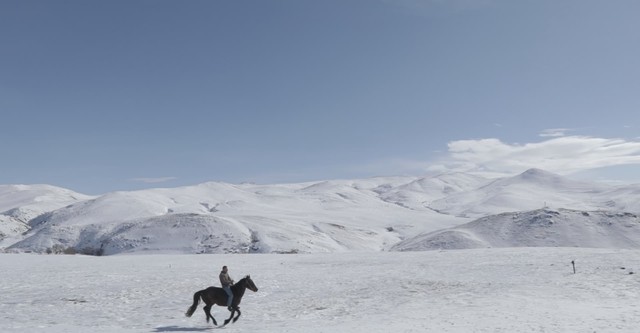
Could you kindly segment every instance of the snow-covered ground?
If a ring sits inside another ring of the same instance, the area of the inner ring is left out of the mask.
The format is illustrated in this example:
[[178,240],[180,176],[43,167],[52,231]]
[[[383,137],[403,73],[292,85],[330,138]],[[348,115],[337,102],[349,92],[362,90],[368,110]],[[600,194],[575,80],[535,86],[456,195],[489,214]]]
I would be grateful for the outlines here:
[[[0,332],[39,332],[56,333],[85,332],[200,332],[212,329],[200,308],[190,319],[183,315],[192,302],[193,293],[210,285],[218,285],[217,276],[222,265],[229,265],[231,276],[238,280],[249,273],[259,288],[257,294],[247,290],[241,305],[242,316],[237,323],[228,325],[224,330],[242,332],[524,332],[637,332],[640,325],[640,251],[578,248],[504,248],[419,252],[364,252],[309,254],[122,255],[105,257],[19,254],[0,254]],[[220,323],[229,313],[217,306],[212,313]],[[572,260],[576,263],[577,272],[573,275]]]

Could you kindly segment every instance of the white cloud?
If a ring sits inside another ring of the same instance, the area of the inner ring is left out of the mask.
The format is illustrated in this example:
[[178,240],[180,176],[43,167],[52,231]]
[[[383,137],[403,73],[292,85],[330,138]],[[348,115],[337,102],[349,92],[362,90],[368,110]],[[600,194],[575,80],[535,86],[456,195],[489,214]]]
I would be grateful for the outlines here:
[[160,183],[169,181],[177,179],[176,177],[159,177],[157,178],[137,178],[129,179],[132,181],[146,183]]
[[565,136],[551,139],[537,143],[517,144],[509,144],[496,139],[466,140],[453,141],[448,144],[449,150],[447,158],[429,169],[442,169],[443,166],[452,171],[476,172],[490,174],[515,174],[534,167],[565,175],[583,171],[606,167],[625,165],[640,164],[640,141],[629,141],[622,139],[610,139],[579,136]]

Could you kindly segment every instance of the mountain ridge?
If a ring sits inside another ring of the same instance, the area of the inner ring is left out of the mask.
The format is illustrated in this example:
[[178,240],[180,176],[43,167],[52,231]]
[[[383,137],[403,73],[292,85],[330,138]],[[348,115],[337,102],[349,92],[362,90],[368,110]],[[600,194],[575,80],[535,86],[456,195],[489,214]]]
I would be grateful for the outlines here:
[[[473,235],[466,238],[460,226],[482,219],[497,219],[506,212],[525,212],[540,209],[565,209],[585,212],[607,210],[617,214],[640,212],[640,185],[617,186],[576,181],[539,169],[530,169],[518,175],[494,179],[463,173],[451,173],[425,177],[383,177],[349,180],[331,180],[301,183],[264,185],[209,182],[183,187],[111,192],[98,196],[88,196],[64,189],[39,185],[4,185],[0,186],[0,223],[0,249],[10,252],[50,252],[53,247],[78,249],[105,254],[132,253],[278,253],[406,250],[412,239],[417,248],[423,248],[421,240],[431,233],[445,231],[475,247],[473,239],[483,234],[475,229]],[[16,218],[15,211],[31,211]]]

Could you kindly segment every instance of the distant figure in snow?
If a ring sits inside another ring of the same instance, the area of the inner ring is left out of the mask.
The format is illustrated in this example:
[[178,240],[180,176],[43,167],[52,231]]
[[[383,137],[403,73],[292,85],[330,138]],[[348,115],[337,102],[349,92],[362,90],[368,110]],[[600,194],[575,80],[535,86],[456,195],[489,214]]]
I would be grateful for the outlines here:
[[223,290],[227,293],[228,297],[227,304],[228,310],[231,311],[233,310],[232,306],[231,306],[233,298],[233,293],[231,289],[231,287],[234,283],[233,279],[229,276],[227,266],[223,266],[220,274],[219,277]]

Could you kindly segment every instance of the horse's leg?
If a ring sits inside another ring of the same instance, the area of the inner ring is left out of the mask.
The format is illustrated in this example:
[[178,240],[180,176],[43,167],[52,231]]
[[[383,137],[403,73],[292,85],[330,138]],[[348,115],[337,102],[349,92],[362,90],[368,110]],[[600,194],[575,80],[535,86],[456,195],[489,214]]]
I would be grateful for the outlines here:
[[218,325],[216,320],[215,319],[211,314],[209,311],[209,316],[210,316],[212,320],[214,325],[216,326]]
[[207,323],[209,322],[210,312],[209,313],[211,306],[207,305],[203,308],[203,310],[205,313]]
[[233,308],[233,310],[232,310],[229,318],[225,320],[224,324],[223,326],[228,324],[232,319],[234,316],[236,311],[240,311],[236,309],[238,308]]
[[205,314],[207,315],[207,322],[209,322],[209,319],[210,317],[213,322],[213,324],[217,326],[217,322],[210,312],[212,307],[211,305],[208,305],[204,307]]
[[233,323],[235,323],[239,318],[241,314],[241,310],[240,312],[239,307],[237,307],[236,310],[238,313],[238,315],[233,319]]
[[217,322],[214,317],[210,314],[210,316],[212,320],[214,325],[217,326],[218,325]]

